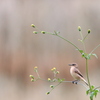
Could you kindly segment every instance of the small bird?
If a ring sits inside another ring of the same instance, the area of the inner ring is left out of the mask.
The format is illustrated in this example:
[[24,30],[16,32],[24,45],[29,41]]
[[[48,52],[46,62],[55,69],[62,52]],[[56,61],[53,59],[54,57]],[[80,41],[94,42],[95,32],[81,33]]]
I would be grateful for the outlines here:
[[68,65],[71,66],[70,71],[70,73],[75,80],[76,81],[71,82],[74,83],[78,84],[76,83],[81,80],[87,84],[85,85],[88,85],[87,81],[86,81],[81,73],[78,68],[78,64],[74,63]]

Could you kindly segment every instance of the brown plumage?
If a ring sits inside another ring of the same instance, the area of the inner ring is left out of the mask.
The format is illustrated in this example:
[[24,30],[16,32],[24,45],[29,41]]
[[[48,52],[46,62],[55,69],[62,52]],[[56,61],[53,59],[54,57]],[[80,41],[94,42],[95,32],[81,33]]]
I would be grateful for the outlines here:
[[68,65],[71,66],[70,71],[70,73],[75,80],[77,81],[81,80],[85,82],[87,86],[88,84],[81,73],[77,67],[79,66],[75,63],[73,63]]

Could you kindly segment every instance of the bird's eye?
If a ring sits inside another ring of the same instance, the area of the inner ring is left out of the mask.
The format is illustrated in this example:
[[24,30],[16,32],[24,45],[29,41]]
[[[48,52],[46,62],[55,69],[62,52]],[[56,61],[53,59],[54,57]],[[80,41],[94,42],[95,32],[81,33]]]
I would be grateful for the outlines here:
[[74,66],[77,64],[72,64]]

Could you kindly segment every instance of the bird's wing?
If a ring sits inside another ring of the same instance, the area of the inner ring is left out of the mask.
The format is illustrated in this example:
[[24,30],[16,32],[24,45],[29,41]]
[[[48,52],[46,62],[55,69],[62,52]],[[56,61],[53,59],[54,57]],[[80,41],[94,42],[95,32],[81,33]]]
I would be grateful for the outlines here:
[[83,77],[83,76],[79,70],[77,70],[79,69],[75,70],[75,74],[76,72],[79,76]]

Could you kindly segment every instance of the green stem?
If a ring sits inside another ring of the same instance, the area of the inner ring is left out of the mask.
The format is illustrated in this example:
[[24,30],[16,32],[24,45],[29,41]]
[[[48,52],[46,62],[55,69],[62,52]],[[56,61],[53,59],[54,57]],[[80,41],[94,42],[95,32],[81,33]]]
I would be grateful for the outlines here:
[[83,42],[83,36],[81,30],[80,33],[82,40]]
[[79,48],[71,42],[63,37],[59,35],[58,34],[56,31],[54,35],[54,33],[46,32],[45,33],[57,36],[62,39],[66,41],[73,46],[79,51]]
[[36,73],[39,79],[41,79],[39,74],[37,70],[36,69]]
[[57,34],[55,35],[62,39],[66,41],[73,46],[79,51],[79,48],[71,42],[68,40]]
[[80,31],[81,38],[82,38],[81,42],[82,42],[85,53],[86,53],[86,50],[84,40],[82,32]]
[[[91,86],[89,78],[88,67],[88,59],[86,59],[86,72],[87,76],[86,74],[87,78],[88,84],[89,85],[90,93],[93,91],[91,87]],[[92,100],[94,99],[90,97],[90,100]]]
[[93,100],[93,98],[90,98],[90,100]]
[[86,73],[88,84],[91,91],[91,86],[89,78],[88,67],[88,59],[86,57]]
[[100,44],[96,46],[90,53],[91,55],[100,45]]
[[85,43],[82,41],[83,47],[86,54],[86,52]]
[[63,82],[60,82],[52,88],[49,92],[50,92],[55,88]]
[[89,34],[87,34],[83,39],[84,42],[85,40]]
[[99,86],[94,89],[95,90],[97,89],[100,88],[100,86]]

